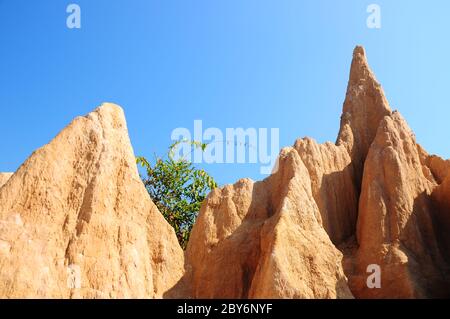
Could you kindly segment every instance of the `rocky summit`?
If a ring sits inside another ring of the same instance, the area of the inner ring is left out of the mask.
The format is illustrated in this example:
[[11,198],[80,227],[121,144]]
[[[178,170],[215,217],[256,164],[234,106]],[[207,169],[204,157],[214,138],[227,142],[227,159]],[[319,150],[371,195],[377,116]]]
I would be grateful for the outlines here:
[[244,179],[211,192],[204,202],[194,227],[185,254],[180,247],[174,232],[153,203],[139,177],[122,109],[114,104],[105,104],[86,116],[77,118],[47,145],[33,153],[14,174],[0,174],[0,298],[431,298],[450,297],[450,161],[428,153],[416,142],[414,134],[398,111],[391,110],[382,88],[369,67],[364,49],[358,46],[354,51],[338,137],[336,143],[319,144],[311,138],[298,139],[293,146],[281,149],[276,172],[261,182]]
[[162,297],[163,293],[177,282],[183,274],[183,252],[178,243],[174,232],[152,202],[138,174],[135,159],[129,139],[123,111],[117,105],[105,104],[85,117],[77,118],[47,145],[33,153],[0,189],[0,298],[141,298]]

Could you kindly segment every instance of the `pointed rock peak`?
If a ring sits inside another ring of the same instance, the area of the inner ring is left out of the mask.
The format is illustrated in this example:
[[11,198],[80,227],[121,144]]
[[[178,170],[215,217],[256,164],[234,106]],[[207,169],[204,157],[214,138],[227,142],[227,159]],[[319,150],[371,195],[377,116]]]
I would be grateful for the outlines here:
[[364,68],[369,69],[365,51],[364,47],[360,46],[356,46],[353,52],[352,67],[357,68],[358,66],[360,70],[361,69]]
[[119,106],[115,104],[111,103],[104,103],[86,116],[90,119],[97,119],[103,124],[107,124],[115,129],[122,128],[126,128],[126,122],[125,115],[123,109]]
[[357,45],[354,50],[353,53],[353,55],[354,57],[359,56],[363,56],[365,59],[365,50],[363,46]]
[[125,117],[124,114],[123,110],[119,105],[112,103],[107,102],[103,103],[93,111],[94,113],[105,114],[114,114],[120,116]]
[[374,75],[369,66],[366,55],[365,50],[362,46],[356,46],[353,52],[353,57],[351,67],[350,75],[349,84],[363,83],[368,80],[372,80],[378,84],[378,83]]
[[[122,109],[117,105],[107,103],[85,116],[78,117],[49,143],[33,153],[0,190],[0,298],[161,298],[166,291],[178,282],[183,273],[184,256],[173,229],[165,220],[152,201],[139,176]],[[73,279],[67,274],[78,274]]]
[[375,137],[379,125],[384,116],[391,114],[391,109],[382,88],[376,79],[368,64],[364,48],[358,45],[354,50],[345,102],[344,103],[340,129],[337,141],[338,145],[344,144],[358,167],[362,169],[362,165],[366,156],[371,143]]

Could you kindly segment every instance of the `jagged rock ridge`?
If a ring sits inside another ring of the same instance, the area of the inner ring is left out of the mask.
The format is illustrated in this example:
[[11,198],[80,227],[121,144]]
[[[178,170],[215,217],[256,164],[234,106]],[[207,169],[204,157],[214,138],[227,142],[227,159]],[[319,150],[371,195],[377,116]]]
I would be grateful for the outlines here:
[[279,160],[279,171],[262,182],[254,183],[248,179],[239,181],[234,185],[213,191],[203,205],[198,220],[193,229],[186,253],[187,273],[184,280],[166,295],[180,297],[180,290],[187,296],[198,298],[351,298],[352,296],[346,284],[346,279],[340,262],[342,255],[334,246],[322,226],[320,213],[312,195],[311,182],[306,168],[295,149],[287,148],[282,151]]
[[[186,274],[182,280],[166,296],[187,296],[197,298],[350,298],[418,298],[450,296],[449,270],[450,224],[450,169],[449,162],[428,154],[417,144],[411,131],[398,112],[392,112],[382,89],[368,65],[364,49],[358,46],[354,52],[338,138],[336,144],[328,143],[320,145],[310,138],[298,139],[293,147],[281,151],[278,172],[261,182],[243,180],[212,192],[203,205],[186,251]],[[381,270],[381,289],[367,287],[367,265],[378,264]]]

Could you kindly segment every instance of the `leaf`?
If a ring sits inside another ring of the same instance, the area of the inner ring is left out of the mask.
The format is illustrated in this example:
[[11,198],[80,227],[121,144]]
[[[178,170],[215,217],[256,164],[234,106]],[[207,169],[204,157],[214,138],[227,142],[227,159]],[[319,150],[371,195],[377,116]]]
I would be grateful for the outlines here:
[[153,167],[144,157],[137,157],[136,162],[146,169],[147,175],[142,177],[144,185],[153,201],[164,217],[174,229],[181,246],[185,248],[189,239],[190,233],[196,218],[202,202],[210,191],[218,186],[212,177],[205,170],[195,168],[192,163],[184,159],[175,160],[173,154],[173,150],[182,143],[187,143],[195,148],[201,148],[203,152],[207,148],[208,144],[195,141],[180,140],[171,145],[166,156],[162,158],[155,155],[155,163]]

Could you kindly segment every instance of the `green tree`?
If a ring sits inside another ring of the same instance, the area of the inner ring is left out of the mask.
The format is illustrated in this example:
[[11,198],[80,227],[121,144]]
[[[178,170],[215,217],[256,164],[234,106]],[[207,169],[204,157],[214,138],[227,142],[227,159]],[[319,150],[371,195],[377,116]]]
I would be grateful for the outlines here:
[[146,176],[141,176],[145,186],[151,198],[165,218],[174,229],[181,247],[185,249],[189,239],[190,233],[203,201],[209,192],[217,187],[215,180],[207,173],[202,169],[198,169],[189,161],[183,158],[175,159],[174,152],[177,146],[182,143],[188,143],[195,148],[200,148],[204,151],[208,145],[193,141],[182,140],[172,144],[169,148],[169,152],[163,157],[155,156],[155,162],[152,166],[148,160],[143,157],[137,157],[137,163],[143,167],[146,171]]

